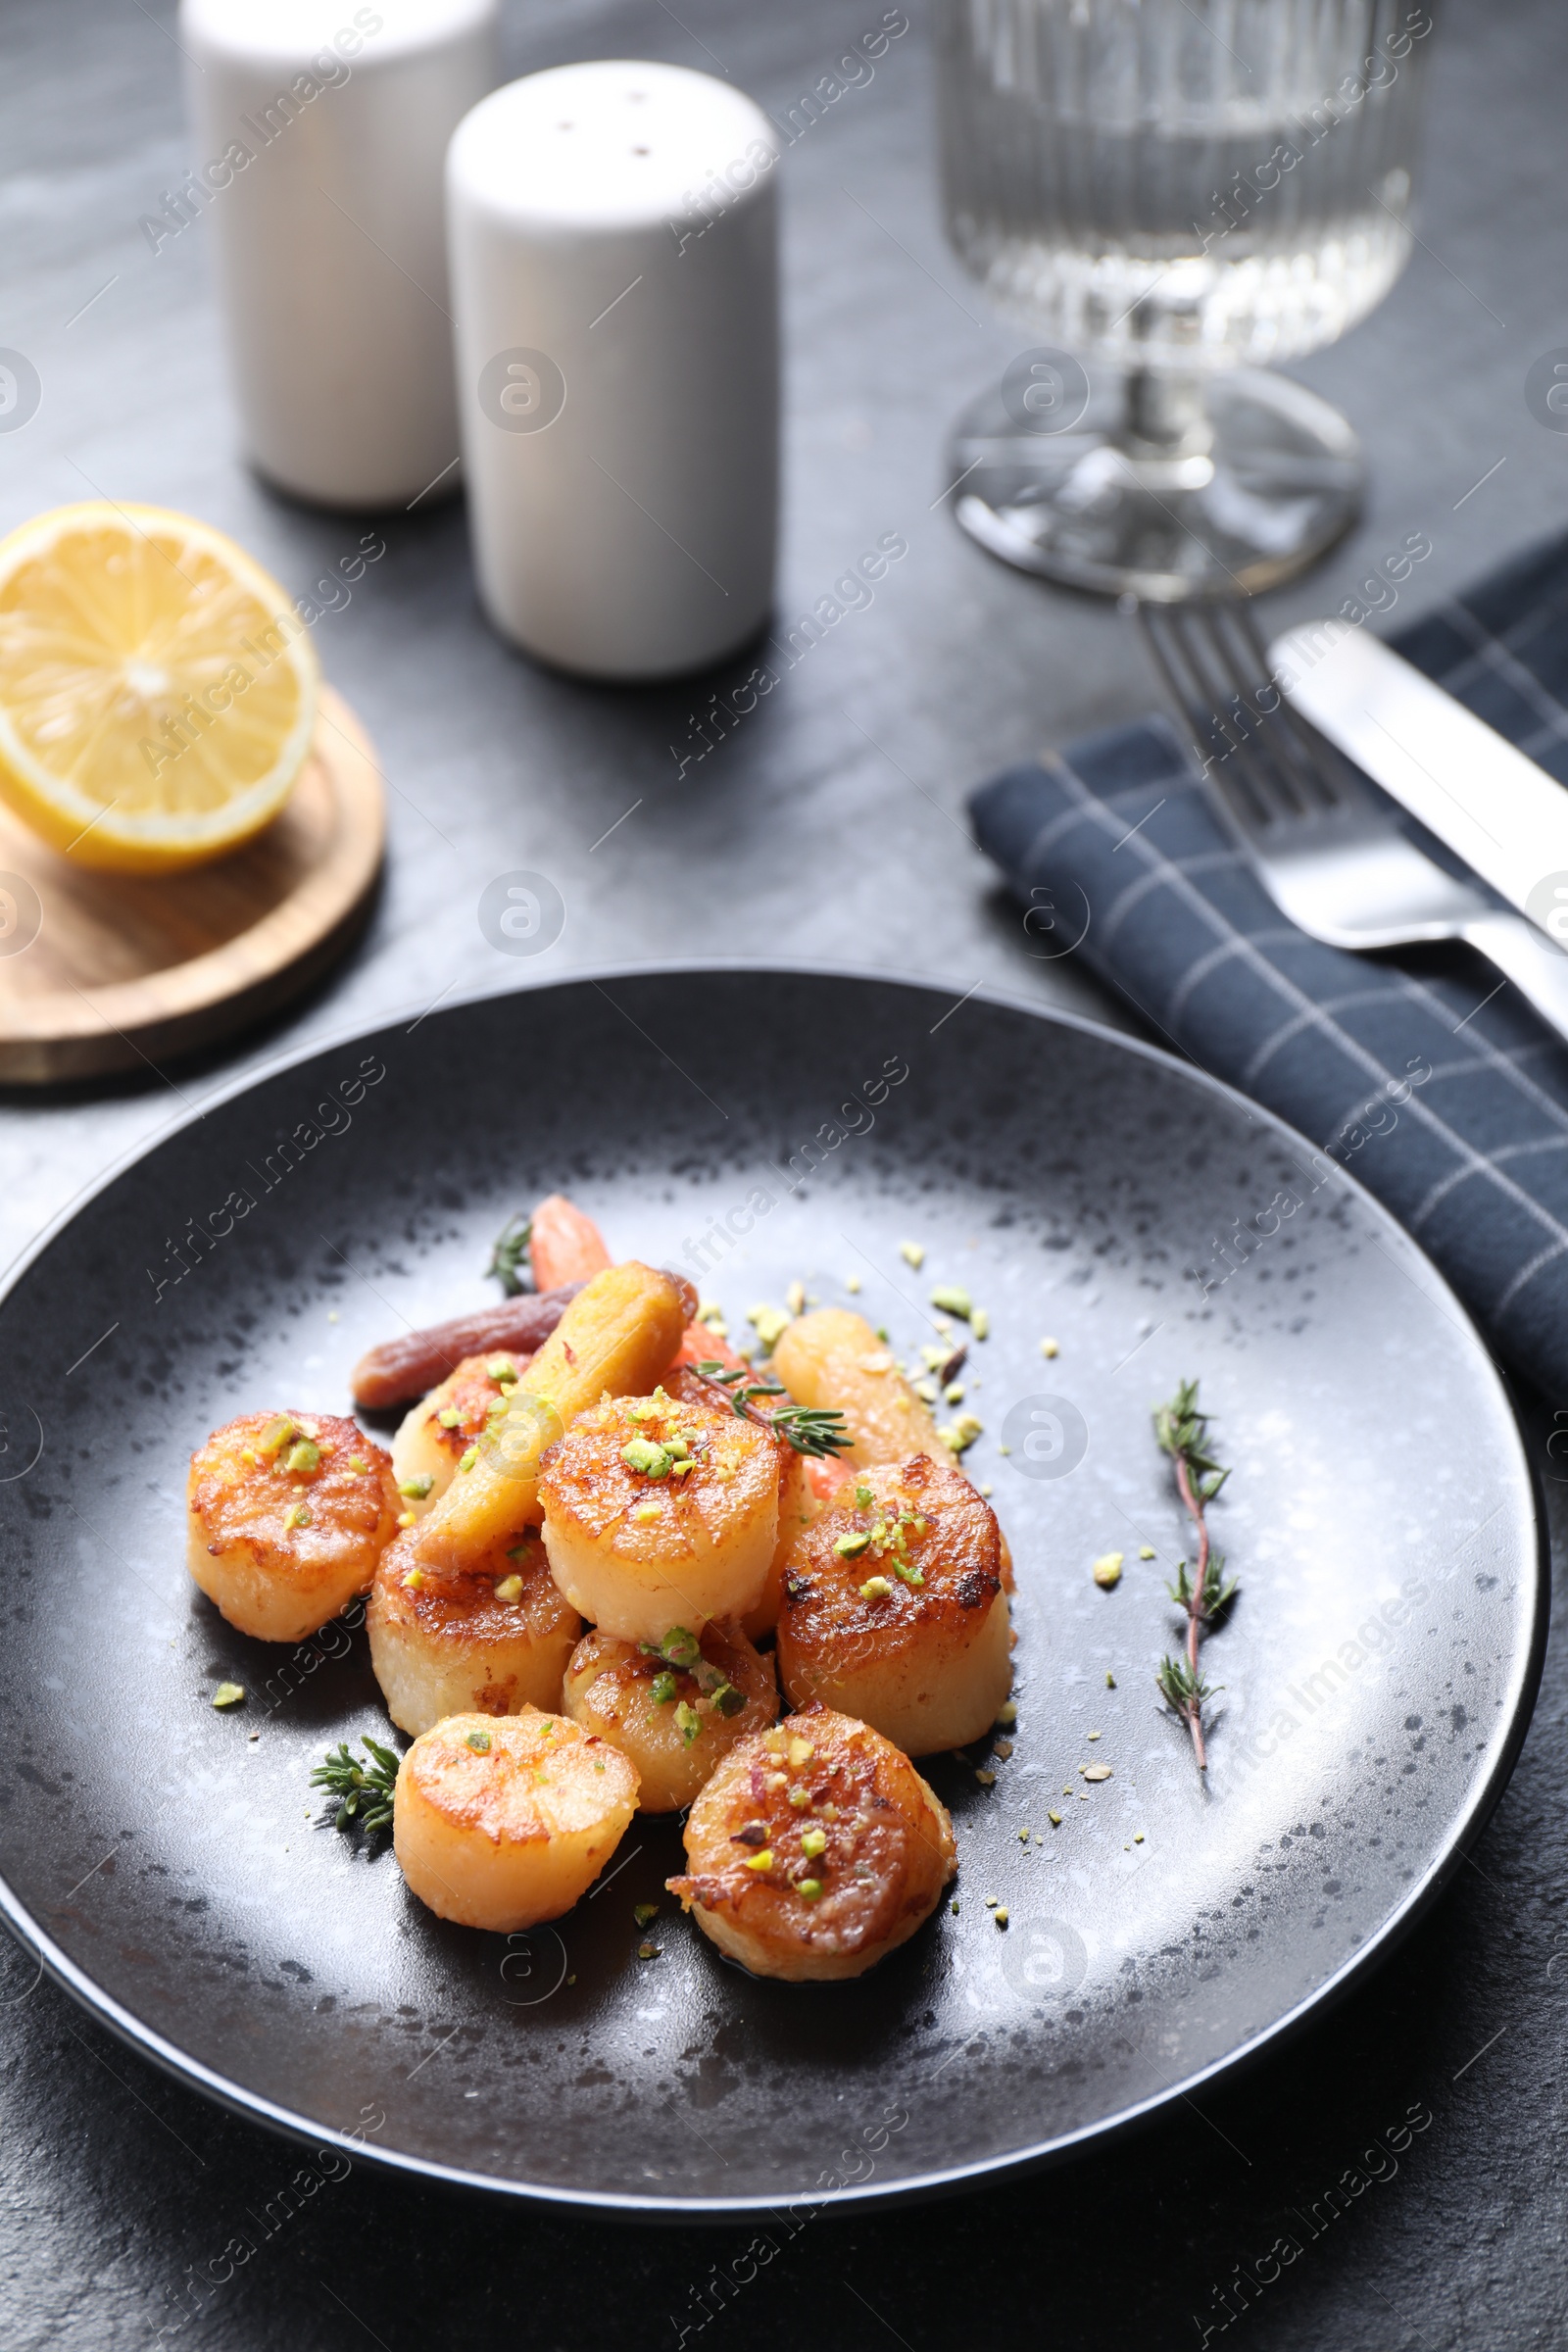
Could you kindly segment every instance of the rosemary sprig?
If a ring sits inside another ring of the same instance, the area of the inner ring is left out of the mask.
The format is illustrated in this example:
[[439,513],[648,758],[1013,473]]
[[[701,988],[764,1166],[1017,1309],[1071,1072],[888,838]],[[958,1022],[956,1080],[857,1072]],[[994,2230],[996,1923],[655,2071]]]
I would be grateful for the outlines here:
[[752,1409],[755,1400],[787,1396],[787,1391],[779,1383],[748,1381],[744,1368],[726,1367],[716,1359],[704,1359],[691,1367],[699,1377],[723,1390],[737,1417],[753,1419],[786,1441],[801,1454],[819,1457],[846,1451],[853,1442],[842,1413],[833,1408],[815,1408],[789,1404],[771,1411],[758,1412]]
[[390,1827],[393,1817],[393,1793],[401,1758],[367,1734],[361,1743],[373,1759],[368,1766],[357,1762],[344,1741],[312,1771],[311,1786],[324,1788],[340,1799],[335,1824],[341,1831],[357,1820],[368,1835]]
[[517,1296],[532,1285],[525,1282],[521,1270],[526,1259],[531,1234],[531,1218],[518,1212],[510,1218],[495,1241],[485,1274],[498,1280],[506,1297]]
[[1201,1634],[1223,1614],[1238,1590],[1237,1580],[1224,1578],[1222,1557],[1212,1551],[1205,1508],[1219,1494],[1230,1474],[1213,1456],[1208,1436],[1209,1416],[1198,1408],[1199,1382],[1181,1381],[1173,1399],[1156,1407],[1153,1417],[1157,1445],[1172,1458],[1178,1491],[1197,1532],[1197,1561],[1190,1576],[1187,1561],[1179,1562],[1177,1583],[1167,1589],[1187,1619],[1185,1656],[1164,1658],[1154,1679],[1171,1711],[1189,1725],[1199,1770],[1207,1771],[1202,1709],[1214,1690],[1200,1673],[1199,1650]]

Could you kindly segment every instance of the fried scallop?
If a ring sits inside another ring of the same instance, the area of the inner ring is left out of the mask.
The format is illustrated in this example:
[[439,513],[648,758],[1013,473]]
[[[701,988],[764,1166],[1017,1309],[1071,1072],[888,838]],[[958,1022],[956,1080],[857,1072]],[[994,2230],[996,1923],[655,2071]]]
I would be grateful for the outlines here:
[[[785,1562],[794,1540],[822,1507],[816,1478],[826,1465],[815,1458],[802,1454],[786,1441],[778,1440],[779,1472],[778,1529],[773,1554],[759,1601],[744,1615],[743,1632],[752,1642],[775,1629],[780,1612]],[[675,1369],[664,1378],[670,1395],[709,1409],[723,1409],[722,1393],[701,1378],[689,1365],[678,1359]],[[725,1347],[722,1359],[741,1367],[744,1362]],[[766,1401],[759,1408],[766,1416]]]
[[793,1320],[780,1336],[771,1357],[773,1371],[798,1403],[808,1406],[835,1408],[843,1413],[852,1441],[847,1457],[857,1468],[898,1462],[921,1451],[938,1460],[952,1459],[928,1411],[902,1373],[895,1353],[862,1317],[849,1309],[826,1307],[810,1311]]
[[907,1758],[870,1726],[815,1706],[743,1741],[723,1759],[691,1809],[684,1835],[688,1872],[666,1883],[720,1950],[756,1974],[796,1982],[842,1980],[862,1974],[913,1934],[935,1909],[956,1868],[956,1846],[949,1813]]
[[832,1505],[796,1541],[786,1570],[778,1638],[779,1668],[786,1692],[796,1706],[813,1700],[858,1715],[912,1756],[965,1744],[990,1729],[1006,1697],[1011,1678],[1009,1610],[1001,1580],[1001,1536],[993,1510],[960,1471],[920,1454],[900,1465],[860,1471],[841,1487]]
[[529,1709],[507,1718],[468,1713],[448,1718],[420,1736],[403,1758],[394,1793],[393,1848],[412,1890],[435,1913],[458,1924],[508,1934],[562,1916],[585,1892],[612,1856],[637,1807],[637,1769],[623,1754],[559,1714]]
[[662,1387],[649,1396],[608,1397],[581,1414],[543,1457],[537,1491],[552,1572],[567,1600],[602,1631],[626,1641],[659,1642],[673,1626],[699,1633],[711,1618],[742,1617],[760,1600],[777,1541],[779,1482],[777,1440],[749,1419],[671,1397]]
[[572,1719],[629,1755],[641,1776],[640,1809],[653,1814],[679,1810],[691,1804],[721,1759],[737,1742],[774,1723],[779,1703],[771,1658],[762,1658],[734,1624],[710,1624],[699,1637],[673,1628],[659,1653],[591,1629],[578,1643],[565,1672],[564,1704]]
[[528,1357],[505,1348],[463,1359],[449,1376],[409,1410],[394,1437],[390,1455],[406,1516],[421,1517],[450,1486],[466,1453],[483,1440],[493,1419],[505,1411]]
[[489,1556],[472,1569],[444,1570],[419,1561],[410,1533],[398,1536],[377,1567],[367,1616],[372,1666],[394,1724],[417,1737],[448,1716],[477,1712],[503,1718],[528,1707],[559,1710],[565,1668],[582,1628],[580,1616],[558,1592],[536,1529],[495,1544]]
[[378,1559],[395,1533],[400,1504],[389,1456],[347,1418],[297,1412],[245,1414],[219,1430],[193,1454],[189,1473],[187,1562],[193,1579],[230,1624],[257,1639],[297,1643],[336,1616],[353,1597],[368,1590]]

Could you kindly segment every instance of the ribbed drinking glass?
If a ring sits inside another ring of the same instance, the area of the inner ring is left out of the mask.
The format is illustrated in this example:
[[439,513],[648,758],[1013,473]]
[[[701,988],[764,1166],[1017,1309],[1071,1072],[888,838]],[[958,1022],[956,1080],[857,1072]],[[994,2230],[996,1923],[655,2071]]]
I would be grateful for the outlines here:
[[1359,507],[1363,470],[1355,436],[1337,411],[1287,377],[1263,369],[1335,340],[1383,298],[1408,257],[1412,161],[1432,13],[1408,0],[939,0],[941,142],[948,230],[956,251],[1004,311],[1039,339],[960,419],[954,451],[960,522],[995,553],[1027,568],[1091,588],[1162,599],[1251,592],[1298,571],[1345,530]]

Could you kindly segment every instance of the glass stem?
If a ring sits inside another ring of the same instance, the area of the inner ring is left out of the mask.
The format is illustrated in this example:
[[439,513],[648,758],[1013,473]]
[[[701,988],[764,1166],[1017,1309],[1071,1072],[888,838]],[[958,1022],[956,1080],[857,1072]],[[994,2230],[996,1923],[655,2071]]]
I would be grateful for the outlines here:
[[1213,438],[1206,398],[1206,378],[1199,373],[1184,374],[1152,369],[1133,369],[1126,379],[1124,435],[1126,444],[1133,456],[1183,458],[1207,454]]

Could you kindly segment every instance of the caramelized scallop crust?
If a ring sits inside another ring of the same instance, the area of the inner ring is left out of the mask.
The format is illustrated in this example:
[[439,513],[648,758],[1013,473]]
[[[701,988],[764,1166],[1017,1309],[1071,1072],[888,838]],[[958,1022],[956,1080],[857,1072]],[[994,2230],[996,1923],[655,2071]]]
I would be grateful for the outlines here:
[[960,1471],[918,1454],[899,1465],[861,1470],[841,1485],[832,1504],[797,1538],[786,1564],[778,1639],[779,1672],[792,1704],[817,1701],[867,1721],[910,1755],[929,1753],[979,1739],[994,1722],[1010,1687],[1010,1622],[1001,1576],[1001,1539],[995,1513]]
[[862,1974],[915,1933],[935,1908],[955,1869],[956,1847],[949,1814],[906,1755],[870,1727],[825,1708],[811,1707],[740,1743],[723,1759],[691,1809],[685,1833],[688,1871],[667,1884],[711,1941],[755,1974],[796,1982],[840,1980]]

